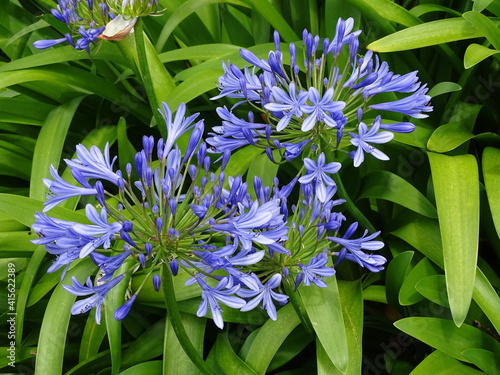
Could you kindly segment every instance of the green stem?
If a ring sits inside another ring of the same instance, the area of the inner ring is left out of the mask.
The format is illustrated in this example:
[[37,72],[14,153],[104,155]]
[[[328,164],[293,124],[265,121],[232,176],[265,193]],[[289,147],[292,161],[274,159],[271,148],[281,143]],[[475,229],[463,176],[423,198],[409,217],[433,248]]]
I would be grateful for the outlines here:
[[137,63],[141,76],[149,101],[153,114],[153,118],[154,118],[162,136],[165,137],[164,119],[158,110],[160,106],[158,102],[154,88],[150,70],[149,68],[145,43],[145,36],[143,28],[143,22],[142,17],[139,17],[134,27],[134,31],[137,53],[138,59]]
[[175,295],[171,269],[168,264],[162,264],[161,268],[162,282],[162,288],[164,293],[166,306],[171,323],[178,340],[185,352],[193,363],[194,363],[203,374],[210,375],[216,375],[208,366],[194,346],[189,338],[182,322]]

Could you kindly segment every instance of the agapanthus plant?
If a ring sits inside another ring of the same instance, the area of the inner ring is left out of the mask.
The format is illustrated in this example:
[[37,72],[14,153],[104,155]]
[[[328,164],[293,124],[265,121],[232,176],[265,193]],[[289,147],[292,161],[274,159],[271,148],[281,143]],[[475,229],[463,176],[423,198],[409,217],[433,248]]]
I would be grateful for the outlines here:
[[[225,170],[230,157],[229,151],[223,154],[219,170],[215,172],[206,144],[201,141],[204,129],[203,121],[197,121],[197,114],[186,117],[186,105],[180,105],[174,118],[169,107],[163,103],[162,112],[167,128],[167,138],[155,141],[152,136],[143,136],[143,149],[135,155],[134,165],[128,164],[124,172],[115,169],[108,145],[103,151],[94,146],[88,149],[81,145],[77,146],[77,159],[65,161],[80,186],[75,186],[61,179],[55,168],[50,169],[53,179],[43,180],[50,191],[42,213],[38,212],[33,228],[40,237],[34,243],[45,246],[48,252],[57,258],[47,272],[53,272],[64,267],[64,274],[72,262],[88,257],[101,269],[94,279],[88,278],[85,284],[73,277],[72,286],[63,286],[69,293],[88,297],[75,303],[71,313],[78,314],[96,307],[96,321],[100,322],[102,305],[108,292],[123,280],[125,275],[146,275],[137,290],[128,290],[129,300],[115,312],[115,319],[125,319],[147,281],[157,292],[161,289],[160,267],[170,267],[173,276],[183,271],[190,276],[185,284],[198,286],[202,298],[196,315],[205,316],[209,309],[216,325],[223,328],[223,306],[248,311],[260,306],[265,309],[271,319],[277,319],[277,306],[287,303],[290,291],[302,284],[315,287],[326,287],[323,279],[335,275],[334,263],[348,258],[373,272],[381,271],[386,260],[380,255],[365,254],[364,250],[379,250],[384,244],[373,239],[380,233],[355,238],[356,222],[341,236],[346,218],[337,210],[344,200],[334,198],[337,187],[331,178],[342,166],[338,163],[325,163],[325,156],[321,153],[314,159],[306,159],[306,174],[283,185],[276,179],[273,187],[264,186],[258,176],[252,181],[245,181],[241,175],[226,177]],[[47,216],[48,211],[65,200],[76,196],[94,197],[95,201],[86,205],[85,214],[91,224],[67,221]],[[191,134],[186,150],[182,153],[176,144],[177,139],[188,130]],[[289,202],[289,198],[293,189],[298,189],[298,201]],[[249,194],[248,183],[253,183],[255,195]]]
[[279,33],[274,33],[275,50],[269,52],[267,59],[261,59],[248,50],[242,48],[239,53],[251,66],[241,70],[233,64],[223,63],[224,74],[219,78],[220,94],[213,99],[224,97],[243,99],[235,105],[247,102],[267,120],[262,123],[255,123],[252,112],[248,121],[240,118],[226,108],[220,108],[218,112],[223,121],[222,126],[216,128],[207,141],[215,151],[221,152],[250,144],[267,149],[268,156],[273,160],[270,150],[279,149],[286,160],[292,160],[306,149],[310,150],[313,145],[321,151],[327,152],[338,149],[350,151],[350,142],[357,150],[351,153],[356,167],[363,161],[363,154],[368,153],[381,160],[387,160],[387,156],[369,143],[385,143],[391,140],[394,132],[406,133],[414,131],[415,126],[410,122],[383,121],[383,113],[394,112],[418,119],[427,117],[426,112],[432,111],[426,85],[419,82],[416,71],[401,75],[391,72],[387,63],[382,61],[371,50],[360,56],[358,37],[361,31],[353,31],[354,20],[350,18],[346,20],[339,19],[333,39],[321,39],[304,30],[301,52],[293,42],[289,46],[289,61],[285,61],[281,47]]
[[90,46],[101,39],[120,40],[127,36],[133,29],[138,17],[156,13],[158,5],[157,0],[115,1],[117,0],[58,0],[57,8],[51,10],[52,15],[58,20],[63,22],[67,25],[69,32],[65,34],[63,38],[46,40],[38,40],[32,45],[39,49],[45,49],[61,43],[67,42],[77,50],[85,50],[90,53]]

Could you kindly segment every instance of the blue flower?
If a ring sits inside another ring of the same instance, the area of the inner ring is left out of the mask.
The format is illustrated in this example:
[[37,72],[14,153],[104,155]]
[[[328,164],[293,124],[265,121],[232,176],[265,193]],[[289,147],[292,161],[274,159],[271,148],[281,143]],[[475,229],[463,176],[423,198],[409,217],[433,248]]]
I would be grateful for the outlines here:
[[304,105],[308,98],[308,94],[306,91],[300,90],[298,94],[296,92],[295,82],[290,82],[288,89],[289,93],[287,93],[281,88],[276,86],[272,88],[272,94],[274,102],[270,102],[264,105],[265,108],[270,111],[283,112],[283,115],[276,126],[276,131],[282,131],[289,123],[293,117],[300,118],[304,111]]
[[73,46],[75,46],[74,42],[70,34],[67,33],[63,38],[57,39],[43,40],[39,40],[33,43],[33,46],[38,49],[45,49],[56,45],[62,43],[67,42],[71,44]]
[[309,89],[309,99],[312,103],[312,105],[303,105],[303,112],[311,114],[303,121],[301,129],[304,132],[310,131],[318,122],[323,122],[328,126],[334,128],[338,126],[338,125],[334,118],[337,117],[338,113],[342,111],[346,105],[346,103],[341,101],[332,101],[334,90],[331,86],[324,94],[322,99],[319,92],[314,86]]
[[370,143],[382,144],[388,142],[393,139],[394,135],[393,133],[386,131],[379,132],[381,119],[378,115],[369,130],[365,123],[361,122],[359,126],[359,134],[350,133],[351,137],[352,137],[350,141],[357,149],[354,154],[354,166],[357,167],[364,161],[364,152],[371,154],[379,160],[389,160],[389,158],[386,154],[369,144]]
[[197,118],[199,114],[197,113],[186,118],[184,116],[186,112],[186,107],[184,103],[181,103],[178,107],[175,117],[174,121],[172,121],[172,112],[169,107],[165,102],[162,102],[163,113],[160,109],[159,111],[163,117],[166,123],[167,131],[167,138],[164,145],[163,154],[162,158],[165,159],[172,149],[172,147],[178,138],[187,131],[197,125],[192,122]]
[[244,300],[233,295],[239,290],[240,285],[233,285],[229,278],[226,277],[219,281],[219,282],[213,289],[200,278],[196,278],[198,283],[202,289],[202,301],[196,313],[198,317],[206,316],[209,305],[214,322],[221,330],[224,324],[221,312],[223,311],[218,302],[235,309],[242,308],[246,304]]
[[81,144],[76,146],[76,152],[78,159],[66,160],[65,161],[72,171],[77,171],[86,178],[93,179],[103,179],[109,181],[118,186],[119,184],[119,180],[123,180],[121,174],[113,172],[113,165],[116,159],[116,155],[111,161],[109,154],[109,144],[107,142],[103,152],[96,146],[92,146],[89,151]]
[[80,252],[80,258],[83,258],[88,255],[98,247],[102,245],[105,249],[110,247],[110,242],[114,237],[116,233],[120,232],[122,226],[119,222],[115,222],[109,225],[107,218],[107,212],[105,208],[102,208],[99,216],[98,212],[90,203],[86,207],[86,215],[91,222],[96,225],[79,224],[75,224],[72,229],[74,232],[87,237],[91,237],[93,239],[83,247]]
[[288,296],[284,294],[278,293],[272,290],[279,286],[281,282],[281,274],[274,274],[263,286],[257,276],[253,275],[253,277],[260,286],[257,290],[240,289],[237,293],[239,296],[247,299],[254,297],[252,300],[248,301],[244,307],[239,310],[244,312],[252,310],[262,302],[262,308],[266,309],[269,316],[272,320],[277,320],[277,312],[273,300],[275,300],[282,305],[288,303]]
[[115,311],[114,316],[117,321],[120,321],[124,319],[128,314],[131,308],[137,297],[137,294],[134,294],[129,300]]
[[220,92],[220,94],[210,99],[215,100],[225,96],[232,98],[245,98],[251,101],[259,101],[261,97],[258,91],[262,90],[262,86],[258,76],[255,75],[253,71],[251,73],[246,67],[243,74],[234,64],[226,65],[224,61],[222,64],[224,74],[218,78],[218,85]]
[[370,108],[377,110],[381,110],[388,111],[397,112],[419,119],[426,118],[429,116],[421,112],[428,112],[432,111],[433,107],[429,105],[431,98],[430,96],[426,94],[428,90],[425,84],[420,89],[411,95],[399,100],[388,102],[370,105]]
[[127,250],[122,253],[114,256],[109,257],[95,252],[90,253],[90,256],[93,261],[100,269],[103,275],[103,277],[99,280],[100,282],[107,281],[113,276],[113,274],[133,252],[132,250]]
[[327,199],[327,186],[330,187],[335,186],[335,183],[331,177],[325,173],[336,173],[341,169],[341,164],[337,162],[332,162],[325,165],[326,159],[324,153],[321,153],[318,158],[317,162],[309,158],[304,158],[304,164],[307,171],[307,174],[299,178],[299,183],[304,184],[310,183],[314,181],[315,183],[316,196],[320,202],[325,202]]
[[78,187],[68,183],[59,176],[57,171],[51,164],[50,168],[50,172],[55,181],[44,178],[43,181],[45,185],[50,191],[53,194],[48,196],[49,199],[45,202],[43,212],[45,212],[51,209],[67,199],[78,196],[95,195],[98,193],[96,189],[91,187],[90,185],[77,170],[73,171],[73,174],[79,183],[81,183],[83,187]]
[[93,286],[91,279],[87,277],[86,286],[80,284],[76,278],[72,276],[72,286],[63,285],[63,288],[70,293],[77,296],[91,295],[90,297],[76,302],[71,309],[71,313],[75,315],[87,312],[94,307],[96,307],[95,318],[96,323],[100,325],[102,304],[104,301],[106,294],[122,280],[124,276],[121,275],[104,284],[97,286]]
[[383,256],[377,255],[371,255],[365,254],[362,250],[368,250],[373,251],[380,250],[385,244],[381,241],[374,241],[373,239],[377,237],[380,233],[379,231],[367,236],[368,232],[366,229],[361,238],[351,239],[350,238],[358,228],[358,223],[356,222],[351,224],[342,238],[332,236],[326,238],[329,240],[343,246],[343,248],[338,254],[339,258],[336,263],[338,263],[345,258],[354,261],[363,267],[365,267],[372,272],[378,272],[384,269],[381,265],[385,264],[386,260]]
[[226,223],[215,224],[212,226],[214,230],[219,231],[227,232],[234,236],[237,241],[241,242],[243,251],[251,250],[252,242],[267,245],[272,244],[286,236],[287,232],[287,228],[283,220],[283,215],[280,215],[279,200],[273,200],[260,206],[257,201],[254,201],[248,212],[244,212],[244,207],[239,203],[240,215],[234,217]]
[[327,285],[322,278],[325,277],[332,277],[336,271],[330,267],[325,267],[328,262],[328,257],[325,251],[310,259],[308,266],[300,263],[298,265],[302,271],[297,277],[295,285],[297,288],[302,281],[306,286],[310,286],[311,282],[320,287],[326,287]]

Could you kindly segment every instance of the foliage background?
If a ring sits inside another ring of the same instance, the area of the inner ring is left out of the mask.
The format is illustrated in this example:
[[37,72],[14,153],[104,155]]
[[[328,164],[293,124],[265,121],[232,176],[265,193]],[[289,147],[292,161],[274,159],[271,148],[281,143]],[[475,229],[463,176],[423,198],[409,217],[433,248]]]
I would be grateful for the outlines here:
[[[75,298],[60,288],[60,273],[45,274],[52,261],[43,248],[28,242],[37,236],[30,231],[34,212],[41,209],[46,191],[41,179],[49,176],[49,165],[59,166],[63,178],[71,178],[60,161],[73,156],[75,144],[103,146],[112,143],[122,169],[133,157],[143,134],[161,135],[165,128],[156,125],[158,102],[165,101],[173,108],[185,101],[191,113],[200,112],[208,128],[218,124],[215,107],[232,104],[228,99],[212,102],[223,59],[244,67],[238,49],[244,46],[263,58],[272,47],[272,30],[277,29],[285,43],[299,41],[304,28],[323,37],[332,37],[338,17],[354,17],[357,27],[363,30],[361,41],[389,62],[393,71],[403,73],[418,69],[420,78],[432,88],[434,111],[428,119],[418,122],[415,133],[398,135],[385,150],[392,159],[387,163],[371,160],[359,169],[341,170],[351,197],[384,237],[388,267],[383,273],[367,277],[347,266],[336,271],[348,346],[338,352],[347,358],[347,374],[499,374],[500,284],[498,269],[500,250],[500,166],[499,109],[500,75],[497,54],[500,49],[500,1],[465,1],[313,0],[309,1],[253,0],[160,0],[165,12],[160,16],[143,18],[147,59],[137,55],[134,38],[98,44],[89,55],[64,45],[41,51],[32,48],[33,41],[59,37],[64,31],[49,11],[57,5],[51,0],[1,0],[0,21],[0,194],[1,372],[52,374],[137,374],[172,373],[193,374],[198,371],[179,344],[166,313],[162,295],[143,292],[127,320],[96,325],[92,314],[72,317],[69,312]],[[302,325],[291,305],[281,308],[276,324],[257,314],[228,314],[226,320],[233,322],[222,332],[194,314],[198,298],[182,288],[182,280],[176,283],[178,304],[187,333],[214,373],[339,374],[326,353],[331,351]],[[230,171],[264,176],[269,182],[278,170],[254,149],[244,149],[233,155]],[[16,271],[16,369],[8,366],[7,273],[12,262]],[[70,201],[53,212],[65,218],[77,217],[84,202]],[[70,271],[74,275],[87,276],[93,266],[83,260]],[[117,293],[108,304],[109,312],[121,304]],[[335,345],[335,331],[326,345]],[[281,167],[279,174],[292,173]]]

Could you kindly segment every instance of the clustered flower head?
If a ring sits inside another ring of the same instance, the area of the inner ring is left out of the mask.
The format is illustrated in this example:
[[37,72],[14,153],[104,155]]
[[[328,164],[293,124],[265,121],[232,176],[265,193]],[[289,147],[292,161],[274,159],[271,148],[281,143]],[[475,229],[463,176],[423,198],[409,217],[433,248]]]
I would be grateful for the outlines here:
[[61,43],[67,42],[77,50],[85,50],[90,53],[90,46],[101,39],[120,40],[127,36],[133,29],[138,17],[156,13],[158,5],[157,0],[125,0],[121,1],[113,0],[58,0],[58,4],[56,8],[51,10],[52,15],[58,20],[65,23],[70,31],[62,38],[46,40],[38,40],[32,45],[39,49],[45,49]]
[[361,31],[353,31],[354,20],[350,18],[346,20],[339,19],[333,39],[321,39],[304,30],[301,50],[294,42],[289,45],[289,61],[285,62],[278,32],[274,34],[275,50],[269,52],[267,59],[261,59],[248,50],[240,49],[240,55],[252,66],[241,70],[232,63],[223,63],[224,75],[219,78],[220,94],[212,99],[224,97],[243,99],[234,106],[247,102],[267,120],[262,123],[254,123],[255,115],[251,112],[248,120],[240,118],[226,108],[219,108],[218,112],[223,121],[221,127],[216,127],[207,140],[214,152],[222,152],[251,144],[264,149],[273,162],[272,150],[278,149],[284,158],[289,161],[314,147],[327,151],[356,147],[355,151],[350,152],[356,167],[363,162],[365,152],[381,160],[389,159],[382,151],[376,149],[371,143],[381,144],[390,141],[394,135],[390,132],[410,133],[416,127],[410,122],[383,121],[382,116],[388,112],[394,112],[418,119],[425,118],[432,109],[427,87],[419,82],[416,71],[401,75],[391,72],[387,63],[382,61],[371,50],[360,56],[358,37]]
[[[357,222],[343,230],[346,218],[337,208],[345,201],[335,198],[337,188],[331,176],[339,171],[341,164],[333,162],[327,163],[323,152],[306,160],[306,174],[281,184],[276,177],[273,186],[264,186],[260,177],[248,182],[241,175],[227,176],[225,170],[231,155],[227,150],[223,155],[217,172],[203,140],[204,125],[198,114],[186,116],[186,106],[181,104],[174,115],[164,102],[161,111],[166,123],[168,137],[155,141],[151,135],[142,138],[143,149],[135,155],[134,164],[128,164],[123,172],[115,169],[116,157],[112,158],[108,144],[102,151],[95,146],[88,149],[81,145],[76,148],[77,158],[65,161],[80,187],[62,180],[55,168],[51,168],[52,179],[43,180],[49,191],[43,212],[36,212],[33,228],[39,236],[33,243],[45,246],[47,251],[56,257],[48,273],[64,268],[63,277],[72,262],[88,257],[99,267],[99,274],[83,282],[73,277],[71,285],[65,285],[64,289],[77,296],[87,296],[73,305],[72,314],[80,314],[96,307],[96,322],[100,323],[102,306],[108,293],[127,276],[144,275],[144,280],[136,290],[127,290],[128,300],[114,314],[118,321],[126,317],[147,282],[158,292],[161,287],[160,267],[169,267],[171,274],[185,273],[189,275],[187,285],[198,288],[202,299],[196,315],[205,316],[209,310],[216,325],[222,329],[224,322],[222,313],[224,305],[245,312],[260,306],[272,319],[277,320],[277,306],[287,304],[289,297],[285,291],[301,286],[327,287],[324,279],[335,275],[334,265],[346,258],[373,272],[381,271],[386,260],[383,256],[364,253],[382,248],[383,242],[374,240],[378,232],[356,238]],[[49,216],[47,212],[65,200],[84,195],[90,202],[84,207],[88,223],[68,221]],[[176,144],[177,138],[191,130],[187,149],[182,153]],[[290,197],[295,188],[298,198],[291,202]],[[254,195],[249,193],[249,184],[253,184]]]

